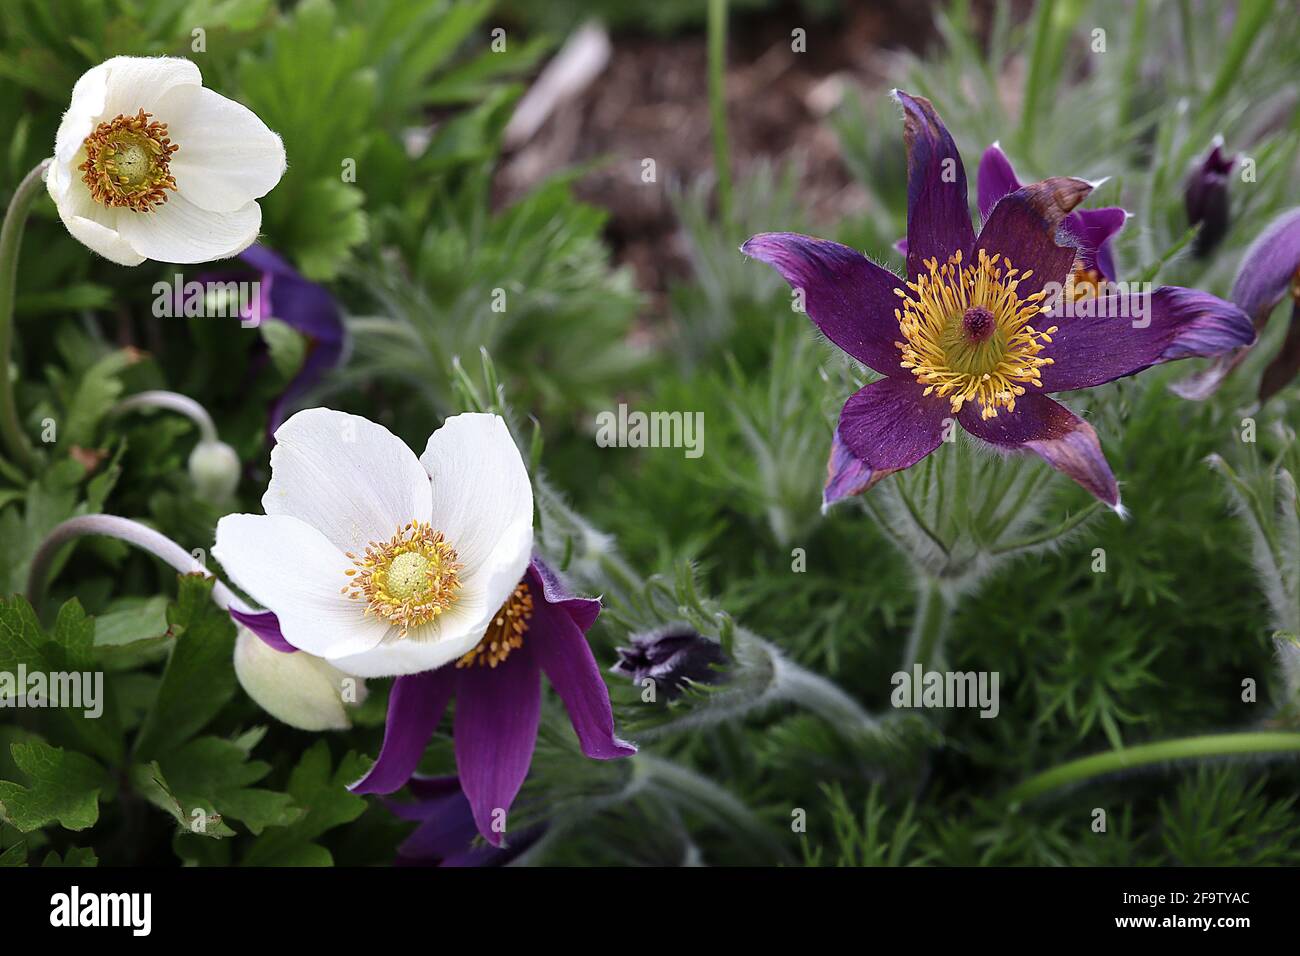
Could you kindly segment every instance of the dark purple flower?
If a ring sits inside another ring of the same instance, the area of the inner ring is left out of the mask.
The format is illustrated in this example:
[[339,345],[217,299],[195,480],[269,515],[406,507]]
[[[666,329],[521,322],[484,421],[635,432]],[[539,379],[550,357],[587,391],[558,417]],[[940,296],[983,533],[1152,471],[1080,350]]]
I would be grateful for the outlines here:
[[717,668],[727,660],[719,642],[704,637],[686,624],[673,624],[652,631],[631,635],[631,647],[618,647],[619,660],[610,670],[622,674],[639,684],[648,678],[664,690],[664,697],[670,700],[680,695],[687,682],[706,684],[716,683],[723,676]]
[[593,759],[610,759],[635,754],[635,748],[616,737],[608,691],[584,634],[599,616],[600,601],[573,597],[545,564],[534,558],[521,582],[477,647],[458,661],[435,670],[397,678],[391,690],[385,736],[379,757],[366,776],[351,787],[354,792],[390,794],[409,781],[452,696],[456,698],[454,743],[460,781],[480,834],[493,846],[501,846],[506,814],[528,773],[539,727],[542,671],[564,702],[584,753]]
[[476,843],[478,831],[470,804],[455,776],[428,777],[414,776],[406,784],[415,801],[410,802],[384,801],[389,810],[402,819],[419,823],[419,827],[399,845],[396,866],[482,867],[503,865],[516,858],[540,837],[543,828],[535,827],[513,838],[508,849]]
[[[281,320],[304,336],[307,349],[303,365],[272,404],[268,414],[267,435],[271,436],[284,421],[291,406],[340,361],[346,344],[346,331],[339,308],[326,288],[306,279],[278,254],[265,246],[255,244],[240,254],[239,258],[258,273],[259,295],[256,305],[251,304],[240,314],[243,321],[271,317]],[[239,281],[248,277],[243,273],[222,272],[209,274],[198,280],[205,282]]]
[[1230,219],[1228,182],[1230,173],[1237,163],[1237,155],[1224,156],[1222,139],[1217,137],[1210,151],[1189,175],[1184,187],[1184,202],[1189,225],[1201,226],[1193,242],[1193,253],[1198,257],[1205,257],[1219,244],[1227,232]]
[[[1280,351],[1264,372],[1259,389],[1260,402],[1266,401],[1292,380],[1300,368],[1300,206],[1283,213],[1269,223],[1244,254],[1230,295],[1233,301],[1252,319],[1258,331],[1265,326],[1277,305],[1288,296],[1293,301],[1292,319]],[[1175,385],[1173,391],[1185,398],[1201,401],[1214,393],[1224,379],[1251,351],[1248,345],[1218,358],[1205,369]]]
[[1033,451],[1112,507],[1119,507],[1118,488],[1093,427],[1044,394],[1096,386],[1172,359],[1221,354],[1254,341],[1252,325],[1241,309],[1203,292],[1173,287],[1134,293],[1115,290],[1077,302],[1061,294],[1083,250],[1062,224],[1093,187],[1082,179],[1056,178],[1018,188],[996,202],[977,237],[972,226],[964,170],[954,142],[927,100],[895,91],[903,110],[908,162],[907,280],[902,279],[839,243],[788,233],[761,234],[744,243],[741,251],[775,267],[793,287],[802,289],[809,318],[840,348],[883,375],[847,400],[837,428],[842,448],[833,450],[827,500],[866,489],[891,473],[912,466],[939,446],[954,419],[972,435],[1001,449]]

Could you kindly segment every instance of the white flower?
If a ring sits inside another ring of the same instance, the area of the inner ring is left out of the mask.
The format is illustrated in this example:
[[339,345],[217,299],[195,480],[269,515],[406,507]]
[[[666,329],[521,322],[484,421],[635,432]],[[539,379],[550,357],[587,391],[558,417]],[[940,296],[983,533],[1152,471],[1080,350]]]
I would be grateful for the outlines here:
[[74,86],[71,102],[60,125],[46,183],[62,220],[74,237],[111,261],[132,267],[147,259],[175,263],[195,263],[225,258],[241,252],[255,240],[261,227],[261,209],[256,201],[278,184],[286,165],[282,141],[249,109],[203,87],[199,67],[183,58],[115,57],[87,71]]
[[234,656],[234,666],[239,682],[249,697],[275,718],[298,729],[312,731],[349,729],[352,725],[345,704],[359,705],[364,702],[367,692],[363,680],[343,673],[327,661],[305,652],[285,653],[274,649],[246,628],[239,626]]
[[271,457],[272,477],[262,502],[266,515],[228,515],[219,521],[213,552],[233,581],[278,617],[283,638],[299,649],[324,658],[347,673],[365,677],[405,675],[437,668],[475,649],[493,616],[520,582],[531,556],[533,501],[527,470],[502,418],[487,413],[451,416],[430,438],[420,459],[384,427],[356,416],[319,408],[297,413],[279,428]]

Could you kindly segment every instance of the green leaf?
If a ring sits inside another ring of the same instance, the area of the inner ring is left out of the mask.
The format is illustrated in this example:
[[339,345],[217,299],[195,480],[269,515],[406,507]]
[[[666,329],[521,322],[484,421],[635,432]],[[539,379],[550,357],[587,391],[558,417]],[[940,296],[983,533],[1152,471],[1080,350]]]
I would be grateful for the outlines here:
[[268,832],[258,839],[244,861],[244,865],[268,865],[287,866],[332,864],[330,853],[310,842],[330,829],[351,822],[366,810],[366,800],[345,788],[364,774],[367,760],[354,753],[347,753],[332,773],[329,748],[325,740],[318,740],[302,757],[290,776],[288,790],[295,804],[303,810],[303,815],[287,827]]
[[62,857],[57,851],[51,851],[46,857],[42,864],[45,867],[98,867],[98,859],[93,848],[86,848],[70,847]]
[[11,753],[18,768],[31,779],[28,787],[9,781],[0,781],[0,814],[23,833],[57,822],[70,830],[82,830],[94,825],[98,818],[99,794],[111,784],[103,769],[84,754],[53,747],[37,740],[27,744],[16,743],[11,746]]
[[190,831],[198,835],[227,836],[233,833],[225,824],[226,819],[241,821],[254,835],[271,826],[284,826],[300,818],[302,814],[289,794],[251,787],[271,770],[269,763],[248,760],[251,748],[261,737],[260,731],[232,740],[209,736],[196,739],[154,762],[134,768],[133,777],[152,802],[168,812]]
[[142,726],[136,745],[136,758],[147,760],[169,753],[182,745],[202,729],[234,695],[236,683],[233,667],[235,628],[229,616],[211,601],[212,579],[195,575],[180,575],[177,601],[168,612],[168,621],[176,639],[155,701]]

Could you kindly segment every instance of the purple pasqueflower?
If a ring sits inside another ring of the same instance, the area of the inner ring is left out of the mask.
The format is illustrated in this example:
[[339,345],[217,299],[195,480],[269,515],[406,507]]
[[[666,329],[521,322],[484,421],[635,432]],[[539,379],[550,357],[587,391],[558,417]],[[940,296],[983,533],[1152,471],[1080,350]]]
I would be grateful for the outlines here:
[[492,846],[501,846],[505,817],[528,772],[539,727],[542,671],[565,703],[583,752],[593,759],[611,759],[634,754],[636,748],[616,737],[608,691],[585,636],[600,612],[600,601],[572,596],[545,563],[534,557],[519,585],[498,613],[480,644],[459,660],[437,669],[396,678],[391,691],[384,741],[378,759],[368,773],[350,788],[353,792],[387,794],[398,790],[410,779],[452,696],[456,698],[454,744],[460,781],[479,831]]
[[[326,288],[305,278],[280,255],[264,245],[255,244],[240,254],[239,258],[258,273],[257,278],[259,295],[257,301],[241,311],[240,320],[258,320],[270,316],[284,322],[305,337],[306,352],[302,366],[272,403],[268,412],[267,433],[271,437],[285,420],[290,407],[340,362],[346,343],[346,330],[339,307]],[[207,274],[199,281],[214,282],[239,281],[247,278],[247,273],[224,272]],[[262,355],[259,367],[265,366],[267,359]]]
[[[1071,276],[1074,291],[1077,296],[1098,295],[1105,284],[1117,281],[1117,270],[1111,246],[1112,241],[1125,225],[1130,215],[1121,207],[1105,207],[1100,209],[1072,210],[1062,219],[1059,229],[1077,245],[1078,255]],[[1022,185],[1010,161],[997,141],[982,154],[977,173],[977,201],[981,218],[987,220],[993,209],[1002,198],[1021,189]],[[907,255],[907,239],[902,239],[896,245],[900,252]]]
[[850,396],[841,413],[824,502],[862,491],[889,474],[913,466],[940,445],[954,420],[975,437],[1005,451],[1032,451],[1106,503],[1119,509],[1119,490],[1093,427],[1045,394],[1097,386],[1169,360],[1221,354],[1255,340],[1250,321],[1238,307],[1201,291],[1164,286],[1151,293],[1113,290],[1078,303],[1061,295],[1081,250],[1061,223],[1093,188],[1081,179],[1053,178],[1016,189],[996,202],[977,237],[971,221],[964,168],[954,142],[928,100],[895,90],[903,111],[908,163],[907,279],[897,276],[842,244],[791,233],[762,233],[745,242],[741,251],[774,267],[794,287],[803,290],[807,314],[833,343],[883,376]]
[[[1280,351],[1262,374],[1258,395],[1260,402],[1265,402],[1292,380],[1300,369],[1300,206],[1284,212],[1270,222],[1245,252],[1230,294],[1231,299],[1252,319],[1257,330],[1263,329],[1277,305],[1287,297],[1292,299],[1292,318]],[[1182,397],[1194,400],[1203,400],[1215,392],[1223,380],[1251,351],[1248,345],[1218,358],[1203,370],[1174,385],[1173,390]]]
[[1228,231],[1230,216],[1230,200],[1228,186],[1229,174],[1239,161],[1236,155],[1224,156],[1222,137],[1216,137],[1209,152],[1196,166],[1189,175],[1184,186],[1184,205],[1189,225],[1200,227],[1193,242],[1193,253],[1198,257],[1205,257],[1219,244]]
[[534,827],[515,837],[508,848],[476,844],[477,828],[471,806],[456,776],[425,777],[416,775],[407,782],[407,788],[415,800],[408,802],[385,800],[385,805],[395,816],[420,824],[398,847],[396,866],[483,867],[504,865],[517,857],[541,836],[543,827]]
[[648,679],[663,687],[665,698],[671,700],[679,696],[687,683],[717,684],[723,677],[719,669],[728,660],[719,642],[705,637],[686,624],[671,624],[651,631],[635,634],[630,637],[630,646],[617,648],[619,659],[610,670],[641,684]]

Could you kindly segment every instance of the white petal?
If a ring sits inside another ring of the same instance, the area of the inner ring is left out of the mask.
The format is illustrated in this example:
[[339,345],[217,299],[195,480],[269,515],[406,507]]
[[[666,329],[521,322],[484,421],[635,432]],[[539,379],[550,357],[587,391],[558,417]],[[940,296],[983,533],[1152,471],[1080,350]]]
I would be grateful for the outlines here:
[[296,413],[275,432],[276,444],[271,453],[272,477],[261,504],[268,515],[292,515],[317,529],[342,552],[362,553],[368,543],[386,541],[410,521],[430,521],[430,480],[407,445],[382,426],[364,418],[324,408],[315,408]]
[[270,715],[295,728],[311,731],[351,728],[351,721],[344,704],[345,690],[356,689],[355,703],[363,702],[365,695],[364,682],[339,670],[324,659],[306,652],[284,653],[273,649],[250,631],[240,626],[234,653],[234,666],[237,677],[245,692]]
[[432,525],[446,534],[463,566],[462,580],[472,581],[483,594],[490,613],[498,609],[522,577],[530,558],[532,542],[533,496],[526,467],[503,419],[492,414],[470,413],[450,417],[430,438],[420,461],[432,479]]
[[69,107],[65,113],[56,134],[55,161],[65,163],[70,162],[103,117],[108,87],[108,64],[103,63],[86,72],[74,86]]
[[251,202],[234,212],[212,212],[193,204],[178,192],[169,192],[167,201],[147,212],[122,210],[118,220],[118,231],[137,253],[149,259],[170,263],[198,263],[228,258],[241,252],[256,240],[261,225],[261,210],[257,203]]
[[367,651],[396,631],[386,620],[364,613],[364,604],[339,592],[351,580],[345,573],[353,564],[324,535],[304,522],[288,516],[233,514],[219,519],[213,553],[230,577],[249,595],[276,614],[285,640],[301,650],[331,659]]
[[100,66],[108,71],[107,85],[108,91],[103,111],[103,119],[110,120],[118,115],[134,115],[141,109],[152,113],[156,104],[168,91],[178,86],[200,86],[203,80],[197,66],[187,59],[174,57],[138,57],[120,56],[112,58]]
[[93,251],[120,265],[133,266],[141,264],[144,260],[116,230],[118,211],[103,206],[92,199],[88,189],[80,179],[69,179],[67,169],[55,160],[47,177],[47,188],[55,202],[60,219],[71,234]]
[[334,659],[332,663],[349,673],[364,677],[399,676],[417,673],[437,668],[457,659],[475,647],[483,637],[491,617],[499,607],[499,603],[487,609],[482,593],[465,587],[461,592],[455,604],[432,622],[410,631],[405,638],[385,642],[365,652]]
[[157,118],[168,124],[168,134],[173,143],[180,147],[170,160],[170,170],[177,182],[179,192],[192,202],[206,209],[218,211],[235,210],[266,194],[278,183],[286,168],[285,151],[280,137],[269,129],[256,114],[242,105],[206,88],[187,86],[174,89],[157,103]]

